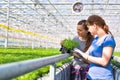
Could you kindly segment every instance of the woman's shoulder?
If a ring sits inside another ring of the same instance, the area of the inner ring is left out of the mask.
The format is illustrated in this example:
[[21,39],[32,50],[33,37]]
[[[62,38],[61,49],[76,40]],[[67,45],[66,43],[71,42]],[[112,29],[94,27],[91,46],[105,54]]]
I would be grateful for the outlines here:
[[115,41],[113,36],[109,34],[107,36],[106,34],[105,41]]
[[76,35],[73,39],[73,40],[78,41],[79,39],[78,35],[77,37]]
[[72,38],[74,39],[79,38],[77,35]]
[[109,34],[107,35],[106,36],[104,40],[104,45],[107,45],[116,46],[116,43],[113,36]]

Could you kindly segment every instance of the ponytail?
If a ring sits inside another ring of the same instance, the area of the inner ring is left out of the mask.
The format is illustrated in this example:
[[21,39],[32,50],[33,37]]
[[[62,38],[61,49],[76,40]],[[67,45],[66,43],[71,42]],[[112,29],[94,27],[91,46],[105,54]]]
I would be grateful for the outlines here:
[[111,32],[108,27],[109,26],[105,24],[103,28],[103,29],[107,34],[111,34],[113,36]]
[[86,52],[90,46],[93,40],[93,37],[89,31],[87,35],[87,40],[85,45],[84,52]]

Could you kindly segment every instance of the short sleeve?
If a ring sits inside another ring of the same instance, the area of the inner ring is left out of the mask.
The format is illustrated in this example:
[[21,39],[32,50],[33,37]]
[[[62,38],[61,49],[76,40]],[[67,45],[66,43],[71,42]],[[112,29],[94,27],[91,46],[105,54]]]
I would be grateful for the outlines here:
[[113,47],[113,49],[116,45],[114,38],[115,37],[113,37],[109,35],[110,36],[106,36],[106,37],[103,44],[104,47],[109,46]]

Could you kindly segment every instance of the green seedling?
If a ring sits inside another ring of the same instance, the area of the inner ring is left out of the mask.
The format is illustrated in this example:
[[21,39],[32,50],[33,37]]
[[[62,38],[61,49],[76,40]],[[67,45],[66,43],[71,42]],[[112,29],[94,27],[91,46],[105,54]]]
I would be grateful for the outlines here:
[[68,39],[64,39],[62,43],[62,45],[65,49],[70,51],[74,49],[72,48],[78,48],[79,46],[78,42],[75,41],[69,38]]

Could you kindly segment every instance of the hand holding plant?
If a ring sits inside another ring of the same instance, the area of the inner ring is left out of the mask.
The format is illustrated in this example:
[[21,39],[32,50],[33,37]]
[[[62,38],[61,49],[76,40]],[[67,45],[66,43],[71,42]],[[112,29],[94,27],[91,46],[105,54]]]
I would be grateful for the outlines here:
[[75,41],[69,38],[68,39],[64,39],[61,43],[62,43],[61,46],[60,52],[61,51],[63,53],[72,53],[72,51],[74,48],[78,48],[79,46],[78,42]]

